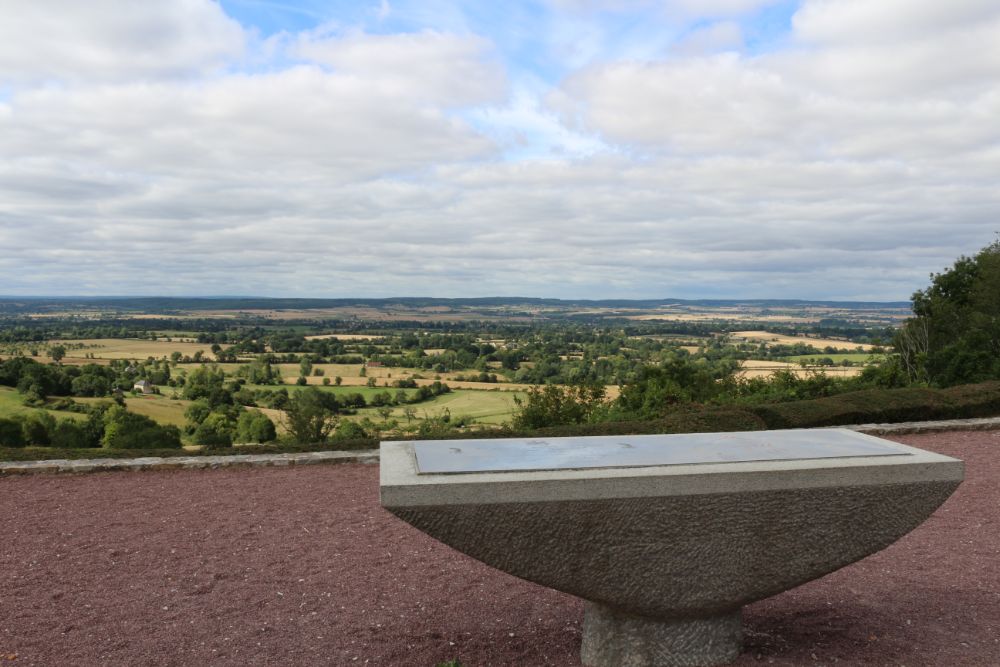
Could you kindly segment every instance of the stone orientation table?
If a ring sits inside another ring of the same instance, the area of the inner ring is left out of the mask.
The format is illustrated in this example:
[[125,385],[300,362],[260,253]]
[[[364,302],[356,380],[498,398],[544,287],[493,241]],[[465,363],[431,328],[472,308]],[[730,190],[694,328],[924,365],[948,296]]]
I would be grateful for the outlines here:
[[738,656],[742,643],[741,606],[817,578],[884,548],[922,523],[960,485],[965,471],[963,461],[843,429],[811,429],[737,433],[387,442],[381,444],[381,503],[390,512],[446,544],[502,571],[588,600],[582,642],[582,661],[589,666],[697,666],[723,664]]

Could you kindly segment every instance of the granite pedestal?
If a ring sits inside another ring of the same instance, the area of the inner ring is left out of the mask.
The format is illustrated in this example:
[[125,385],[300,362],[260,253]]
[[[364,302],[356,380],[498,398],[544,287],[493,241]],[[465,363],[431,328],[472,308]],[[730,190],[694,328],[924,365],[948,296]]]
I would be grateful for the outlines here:
[[881,550],[923,522],[963,480],[964,464],[959,460],[842,429],[819,429],[738,433],[535,439],[384,442],[381,446],[381,503],[390,512],[448,545],[502,571],[588,600],[582,647],[583,663],[597,667],[628,666],[717,665],[736,658],[741,648],[740,607],[811,580]]

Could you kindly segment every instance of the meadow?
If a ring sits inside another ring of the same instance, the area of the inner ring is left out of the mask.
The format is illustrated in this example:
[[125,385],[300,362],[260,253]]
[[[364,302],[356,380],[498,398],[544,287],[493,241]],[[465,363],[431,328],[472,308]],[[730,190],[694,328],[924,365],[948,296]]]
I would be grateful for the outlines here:
[[[43,411],[42,409],[25,405],[23,395],[14,388],[8,387],[0,386],[0,418],[11,417],[17,415],[25,415]],[[76,420],[81,420],[85,419],[85,415],[74,412],[58,410],[44,410],[57,418],[68,418]]]

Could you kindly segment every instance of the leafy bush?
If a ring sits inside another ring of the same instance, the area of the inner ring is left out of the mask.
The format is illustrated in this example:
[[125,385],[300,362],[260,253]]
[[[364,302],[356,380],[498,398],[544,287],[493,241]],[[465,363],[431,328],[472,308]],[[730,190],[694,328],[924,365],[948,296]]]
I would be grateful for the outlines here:
[[51,434],[56,425],[56,419],[50,414],[43,411],[36,411],[24,417],[21,422],[22,430],[25,442],[31,445],[49,445],[51,442]]
[[530,388],[525,399],[514,399],[518,407],[513,423],[515,429],[534,429],[563,424],[578,424],[586,422],[603,406],[605,391],[602,385],[564,387],[550,384],[540,388],[536,387]]
[[66,419],[58,422],[50,435],[50,443],[52,447],[71,449],[100,447],[99,437],[95,437],[86,424],[79,424],[71,420]]
[[241,443],[261,443],[273,441],[277,436],[274,422],[259,410],[243,411],[237,420],[235,440]]
[[19,448],[26,446],[27,443],[24,437],[21,420],[14,418],[0,418],[0,447]]
[[210,448],[231,446],[233,442],[233,424],[224,413],[212,412],[196,427],[192,435],[192,440],[195,444]]
[[366,439],[370,437],[368,433],[358,422],[344,420],[338,424],[334,434],[338,440],[349,440]]
[[129,412],[120,406],[115,405],[107,409],[104,415],[104,434],[101,442],[104,447],[116,449],[178,449],[182,447],[179,429],[175,426],[161,426],[149,417]]

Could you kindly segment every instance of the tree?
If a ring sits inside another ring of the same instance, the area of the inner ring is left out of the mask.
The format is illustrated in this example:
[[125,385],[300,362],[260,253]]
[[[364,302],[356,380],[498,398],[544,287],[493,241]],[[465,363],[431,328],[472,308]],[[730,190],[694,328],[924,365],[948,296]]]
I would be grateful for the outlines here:
[[184,385],[183,397],[190,400],[206,399],[211,406],[223,404],[232,404],[231,394],[224,389],[225,373],[217,367],[208,367],[203,365],[189,372]]
[[49,355],[53,360],[57,364],[59,364],[66,354],[66,348],[61,345],[57,345],[50,348]]
[[931,285],[914,293],[912,298],[914,317],[907,321],[894,338],[893,345],[911,382],[926,382],[938,387],[1000,379],[1000,238],[972,257],[960,257],[949,270],[931,276]]
[[285,409],[285,417],[286,427],[293,440],[300,444],[320,443],[326,441],[330,434],[336,427],[337,423],[336,412],[337,406],[335,397],[314,387],[310,387],[295,393],[290,399]]
[[518,408],[513,421],[515,429],[534,429],[549,426],[587,422],[591,416],[604,403],[605,391],[601,385],[565,387],[550,384],[543,387],[531,387],[524,399],[513,398]]

